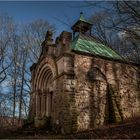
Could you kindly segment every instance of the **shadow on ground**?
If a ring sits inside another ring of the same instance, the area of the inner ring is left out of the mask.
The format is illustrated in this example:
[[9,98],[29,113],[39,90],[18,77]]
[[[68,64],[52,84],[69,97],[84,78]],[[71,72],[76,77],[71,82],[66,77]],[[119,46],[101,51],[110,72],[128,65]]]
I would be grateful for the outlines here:
[[90,138],[95,139],[140,139],[140,119],[136,119],[138,120],[129,121],[121,124],[114,124],[106,126],[104,126],[100,128],[87,131],[85,131],[77,133],[64,135],[60,134],[48,133],[47,131],[43,130],[42,131],[38,131],[34,129],[28,129],[8,130],[0,130],[0,139],[92,139]]

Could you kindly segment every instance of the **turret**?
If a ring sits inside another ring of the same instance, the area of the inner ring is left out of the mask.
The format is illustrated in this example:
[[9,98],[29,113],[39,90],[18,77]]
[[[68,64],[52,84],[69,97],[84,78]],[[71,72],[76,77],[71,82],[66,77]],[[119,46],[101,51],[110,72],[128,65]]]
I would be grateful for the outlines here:
[[79,20],[70,28],[73,30],[73,38],[75,35],[75,33],[80,33],[84,34],[88,32],[89,31],[90,36],[91,34],[92,23],[91,23],[84,19],[83,13],[81,11],[80,16]]

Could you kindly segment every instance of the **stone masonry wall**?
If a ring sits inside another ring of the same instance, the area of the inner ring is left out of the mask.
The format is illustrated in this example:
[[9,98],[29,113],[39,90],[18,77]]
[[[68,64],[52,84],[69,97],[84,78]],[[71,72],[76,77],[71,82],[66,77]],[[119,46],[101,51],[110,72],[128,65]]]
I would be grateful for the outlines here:
[[73,98],[74,92],[75,83],[74,82],[74,69],[73,56],[69,54],[69,55],[66,54],[56,61],[58,69],[58,76],[54,81],[56,86],[55,87],[54,92],[53,105],[54,111],[52,117],[53,117],[54,129],[56,124],[57,125],[58,125],[60,129],[59,131],[60,131],[63,133],[68,133],[72,132],[74,128],[73,125],[74,120],[73,119],[74,115],[72,105],[73,107],[74,102]]
[[[140,76],[137,71],[138,67],[115,61],[106,60],[101,58],[86,56],[71,52],[70,47],[69,47],[72,37],[71,33],[62,32],[56,44],[47,45],[48,51],[43,52],[37,64],[33,65],[31,69],[32,73],[32,89],[33,93],[31,93],[31,113],[32,119],[41,111],[46,114],[45,111],[49,113],[49,110],[43,108],[40,110],[40,105],[37,105],[41,102],[41,105],[44,106],[44,96],[42,96],[42,100],[37,96],[39,91],[44,92],[49,90],[53,92],[52,107],[50,114],[52,118],[52,124],[55,131],[57,130],[63,133],[69,133],[77,131],[81,131],[93,128],[98,127],[107,123],[119,122],[128,119],[128,118],[140,116]],[[42,47],[46,47],[47,43],[46,45]]]
[[140,112],[140,93],[139,82],[140,78],[136,69],[139,68],[126,64],[107,60],[99,58],[91,57],[80,55],[75,55],[75,61],[74,65],[75,69],[75,106],[77,114],[77,131],[88,129],[100,126],[106,123],[113,122],[118,122],[129,118],[138,116]]

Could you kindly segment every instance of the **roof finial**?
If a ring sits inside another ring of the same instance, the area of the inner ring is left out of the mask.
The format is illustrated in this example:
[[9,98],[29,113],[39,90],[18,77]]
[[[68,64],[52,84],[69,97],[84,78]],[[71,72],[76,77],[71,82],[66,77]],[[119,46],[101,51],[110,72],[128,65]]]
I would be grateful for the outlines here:
[[81,10],[80,15],[83,15],[83,12]]
[[83,12],[81,10],[80,15],[80,20],[84,20]]

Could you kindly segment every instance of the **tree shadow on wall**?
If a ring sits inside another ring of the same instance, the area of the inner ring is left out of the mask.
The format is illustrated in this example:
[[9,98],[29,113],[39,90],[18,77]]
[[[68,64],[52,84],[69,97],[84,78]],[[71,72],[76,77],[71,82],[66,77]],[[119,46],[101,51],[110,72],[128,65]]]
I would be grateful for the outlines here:
[[90,128],[94,128],[105,124],[113,123],[123,121],[123,115],[122,110],[120,104],[120,97],[119,92],[118,92],[116,87],[114,87],[110,84],[109,84],[106,76],[102,71],[100,66],[99,65],[94,66],[95,63],[93,59],[91,65],[91,66],[87,74],[87,79],[86,79],[92,86],[93,87],[91,92],[90,95]]

